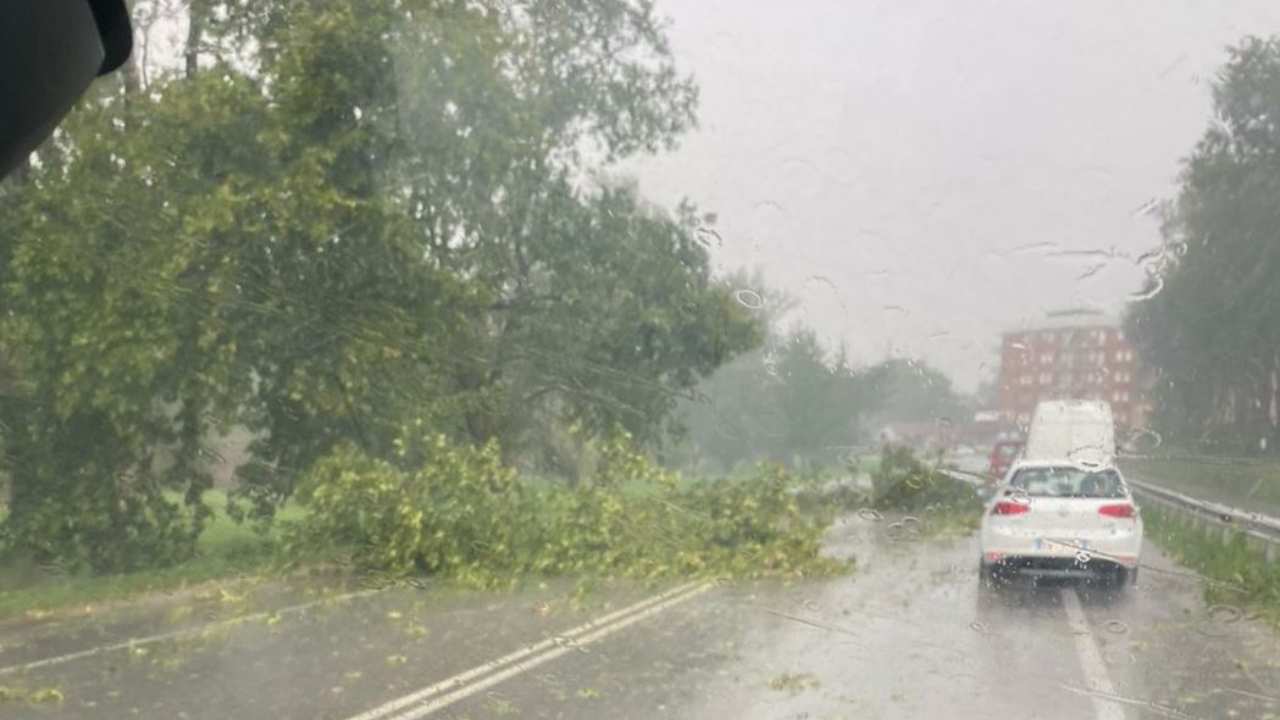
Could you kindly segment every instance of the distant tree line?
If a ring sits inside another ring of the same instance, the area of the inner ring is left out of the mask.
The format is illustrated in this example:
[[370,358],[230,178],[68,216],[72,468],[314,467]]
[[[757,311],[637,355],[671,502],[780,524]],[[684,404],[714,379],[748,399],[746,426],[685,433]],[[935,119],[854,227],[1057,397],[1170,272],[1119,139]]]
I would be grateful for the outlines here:
[[865,368],[853,364],[843,346],[832,351],[823,346],[815,332],[802,324],[787,324],[784,319],[791,305],[782,293],[766,290],[763,278],[739,275],[731,280],[734,285],[751,289],[761,297],[761,317],[769,330],[762,346],[730,361],[697,387],[695,398],[682,401],[678,416],[686,433],[672,455],[679,462],[724,469],[764,460],[795,466],[831,466],[840,464],[852,451],[874,449],[879,440],[877,432],[884,423],[907,421],[964,422],[972,412],[971,400],[958,394],[948,377],[919,360],[903,358],[888,359]]

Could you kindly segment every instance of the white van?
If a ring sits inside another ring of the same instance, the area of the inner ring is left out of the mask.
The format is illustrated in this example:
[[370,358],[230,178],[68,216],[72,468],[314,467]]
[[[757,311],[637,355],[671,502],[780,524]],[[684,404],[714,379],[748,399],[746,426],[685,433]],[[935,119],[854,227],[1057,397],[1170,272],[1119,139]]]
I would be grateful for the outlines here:
[[1102,401],[1072,400],[1043,401],[1037,405],[1028,433],[1023,456],[1026,460],[1064,461],[1093,466],[1110,465],[1114,463],[1116,448],[1114,422],[1110,405]]

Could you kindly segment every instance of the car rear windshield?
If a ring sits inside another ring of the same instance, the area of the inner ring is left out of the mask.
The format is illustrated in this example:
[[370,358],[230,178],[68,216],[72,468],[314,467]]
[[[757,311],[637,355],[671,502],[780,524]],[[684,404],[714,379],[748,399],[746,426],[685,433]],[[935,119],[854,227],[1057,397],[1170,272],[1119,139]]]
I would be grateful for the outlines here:
[[1026,495],[1033,497],[1115,498],[1125,497],[1122,481],[1118,473],[1111,469],[1091,471],[1069,466],[1061,467],[1043,467],[1023,468],[1017,471],[1010,482],[1010,486],[1016,490],[1025,491]]

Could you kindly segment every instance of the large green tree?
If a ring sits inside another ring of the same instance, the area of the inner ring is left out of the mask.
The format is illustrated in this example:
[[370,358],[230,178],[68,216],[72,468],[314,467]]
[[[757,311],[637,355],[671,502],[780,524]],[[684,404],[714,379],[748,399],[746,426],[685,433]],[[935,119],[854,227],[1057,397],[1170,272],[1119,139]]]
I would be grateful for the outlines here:
[[1143,298],[1132,307],[1126,323],[1145,360],[1158,369],[1156,427],[1173,440],[1228,451],[1253,451],[1264,446],[1276,450],[1280,415],[1280,287],[1274,280],[1280,267],[1280,124],[1280,38],[1248,38],[1232,48],[1213,86],[1214,119],[1185,162],[1178,196],[1165,213],[1163,249],[1151,256],[1151,277]]
[[206,512],[199,498],[210,482],[200,463],[211,431],[241,422],[257,433],[240,490],[263,515],[291,493],[296,476],[342,441],[387,456],[396,431],[410,421],[471,440],[499,439],[512,453],[537,440],[539,424],[560,423],[598,434],[621,424],[638,437],[658,440],[677,398],[718,365],[761,341],[759,322],[710,276],[707,253],[695,233],[707,220],[687,205],[672,215],[646,206],[632,187],[582,182],[592,163],[670,147],[694,119],[695,87],[675,71],[660,23],[646,0],[540,3],[369,0],[229,2],[203,0],[190,6],[192,22],[182,68],[131,73],[77,113],[16,186],[6,189],[0,241],[0,355],[9,369],[0,404],[13,487],[8,532],[27,548],[109,569],[175,559],[191,552]]

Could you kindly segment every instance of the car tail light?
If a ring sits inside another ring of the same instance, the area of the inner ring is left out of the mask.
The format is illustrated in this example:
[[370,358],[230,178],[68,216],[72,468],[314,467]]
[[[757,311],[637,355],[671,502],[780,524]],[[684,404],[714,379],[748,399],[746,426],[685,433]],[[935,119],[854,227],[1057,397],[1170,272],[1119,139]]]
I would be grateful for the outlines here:
[[1015,501],[999,501],[993,506],[992,515],[1015,515],[1029,512],[1030,508],[1029,504]]
[[1098,511],[1100,515],[1118,518],[1132,518],[1135,514],[1134,505],[1127,503],[1122,504],[1111,504],[1101,506]]

